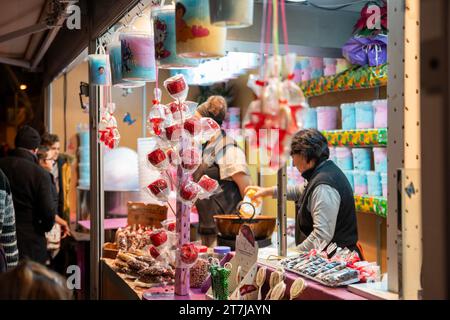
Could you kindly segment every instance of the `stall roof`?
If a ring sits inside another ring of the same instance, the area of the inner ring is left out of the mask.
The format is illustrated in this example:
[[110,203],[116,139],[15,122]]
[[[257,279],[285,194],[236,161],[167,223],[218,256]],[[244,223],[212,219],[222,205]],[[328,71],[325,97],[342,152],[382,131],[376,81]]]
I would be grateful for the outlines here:
[[1,0],[0,25],[0,63],[3,63],[33,69],[37,67],[51,42],[59,29],[58,25],[61,24],[64,19],[62,15],[65,4],[58,6],[50,6],[51,0],[21,0],[11,1]]

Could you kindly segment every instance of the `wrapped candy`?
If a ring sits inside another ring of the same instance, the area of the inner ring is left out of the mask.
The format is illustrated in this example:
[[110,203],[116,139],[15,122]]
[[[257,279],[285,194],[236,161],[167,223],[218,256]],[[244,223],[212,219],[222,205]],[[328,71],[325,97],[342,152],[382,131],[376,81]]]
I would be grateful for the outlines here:
[[155,198],[159,201],[163,202],[167,202],[169,197],[170,193],[169,183],[166,178],[160,176],[149,184],[145,189],[149,193],[151,197]]
[[174,76],[169,78],[164,81],[164,86],[172,98],[177,100],[179,101],[183,101],[186,99],[188,92],[188,85],[183,75],[182,74],[178,74]]
[[191,117],[191,112],[187,104],[183,102],[177,101],[173,101],[168,104],[168,115],[170,115],[173,120],[174,121],[180,124],[183,124],[186,120],[187,119]]
[[158,143],[154,148],[154,149],[150,151],[147,155],[147,160],[150,165],[154,168],[161,171],[167,169],[169,164],[169,160],[164,149],[158,146]]
[[204,141],[208,141],[218,133],[221,129],[219,125],[216,121],[211,118],[205,117],[204,117],[200,119],[201,137],[203,142]]
[[190,147],[181,151],[180,154],[181,161],[181,165],[185,173],[191,173],[195,171],[200,165],[202,161],[202,157],[199,149],[195,147]]
[[192,181],[187,180],[182,182],[180,187],[179,190],[179,196],[180,200],[188,205],[193,205],[191,204],[195,203],[199,196],[202,191],[202,188],[196,183]]
[[180,159],[179,154],[174,148],[171,148],[167,150],[167,154],[166,152],[170,164],[175,167],[181,163]]
[[167,230],[174,233],[176,225],[176,221],[175,219],[171,219],[169,220],[165,220],[161,222],[161,225]]
[[218,181],[215,180],[211,178],[207,175],[203,175],[197,183],[202,189],[202,191],[199,196],[199,199],[206,199],[217,193],[221,191]]
[[182,137],[184,133],[184,131],[183,126],[179,123],[169,118],[169,120],[168,120],[165,128],[166,138],[169,142],[174,143],[179,142]]
[[150,232],[149,235],[152,245],[156,247],[157,248],[167,244],[168,238],[167,232],[163,229],[157,229]]
[[163,126],[166,116],[167,110],[167,106],[160,104],[161,95],[161,91],[159,88],[155,88],[155,94],[154,92],[155,97],[153,101],[153,105],[151,109],[147,118],[148,126],[149,133],[153,135],[161,136],[163,130]]
[[185,243],[181,245],[181,246],[177,251],[177,266],[181,268],[189,268],[193,266],[197,260],[198,259],[199,251],[197,245],[193,243]]

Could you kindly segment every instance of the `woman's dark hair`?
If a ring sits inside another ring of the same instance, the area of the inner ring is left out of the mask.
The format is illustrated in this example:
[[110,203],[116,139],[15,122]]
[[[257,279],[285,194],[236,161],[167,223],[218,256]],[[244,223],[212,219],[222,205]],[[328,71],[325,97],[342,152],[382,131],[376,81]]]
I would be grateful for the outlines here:
[[328,159],[329,155],[328,141],[321,132],[315,129],[305,129],[297,132],[292,139],[291,146],[291,156],[295,154],[299,154],[305,156],[307,161],[316,160],[316,163],[319,163]]
[[44,133],[41,138],[41,144],[44,146],[51,147],[54,143],[59,142],[59,137],[55,134],[48,133]]

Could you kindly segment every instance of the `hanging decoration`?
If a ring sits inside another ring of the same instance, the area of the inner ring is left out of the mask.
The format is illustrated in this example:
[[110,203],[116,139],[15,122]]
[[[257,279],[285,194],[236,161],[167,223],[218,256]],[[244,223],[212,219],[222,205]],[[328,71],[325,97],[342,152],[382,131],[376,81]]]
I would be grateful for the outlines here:
[[[309,107],[300,88],[293,80],[296,58],[295,54],[289,54],[288,47],[287,29],[284,0],[263,1],[263,22],[261,32],[261,57],[264,50],[267,57],[270,40],[270,30],[272,26],[272,40],[274,47],[274,55],[268,58],[261,65],[259,76],[253,75],[249,77],[248,86],[254,91],[256,98],[250,105],[244,120],[244,127],[249,130],[253,147],[260,150],[261,165],[276,170],[284,165],[289,154],[291,137],[296,131],[303,128],[301,113],[303,109]],[[279,55],[278,38],[278,4],[280,4],[286,55],[282,57]],[[273,27],[271,24],[273,13]]]
[[141,13],[134,18],[128,29],[120,33],[119,38],[121,45],[122,71],[122,76],[123,80],[132,81],[154,82],[156,78],[155,52],[153,34],[152,32],[153,28],[150,22],[150,18],[148,13]]
[[254,0],[209,0],[210,15],[211,23],[216,26],[231,28],[243,28],[251,26],[253,23],[253,14]]
[[103,45],[97,43],[96,53],[88,55],[89,73],[89,78],[90,84],[95,85],[102,85],[107,86],[111,85],[111,74],[110,69],[109,56],[105,53],[105,49]]
[[176,3],[175,13],[176,19],[176,50],[178,55],[187,58],[214,58],[224,56],[225,54],[226,28],[213,26],[210,22],[209,0],[178,0]]
[[117,125],[117,121],[114,115],[115,109],[115,105],[112,101],[111,86],[105,88],[107,105],[100,108],[100,120],[98,126],[98,139],[100,143],[105,145],[107,148],[112,149],[116,148],[119,144],[120,138],[120,134]]
[[198,66],[200,60],[183,58],[177,55],[176,48],[176,35],[175,12],[175,5],[168,5],[161,7],[156,7],[152,9],[153,28],[156,60],[159,68],[164,69],[186,68]]
[[129,81],[123,80],[122,67],[122,58],[121,43],[119,40],[119,34],[120,28],[112,36],[111,42],[107,46],[107,50],[109,54],[109,57],[111,65],[111,70],[112,82],[113,86],[121,88],[131,88],[144,86],[146,82],[140,81]]

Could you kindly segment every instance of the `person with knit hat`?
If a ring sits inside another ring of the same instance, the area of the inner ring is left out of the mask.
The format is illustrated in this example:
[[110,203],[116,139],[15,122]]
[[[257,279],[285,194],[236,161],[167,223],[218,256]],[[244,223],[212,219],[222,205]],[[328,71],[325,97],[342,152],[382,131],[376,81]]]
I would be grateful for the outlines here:
[[[195,203],[199,214],[199,225],[198,232],[202,240],[203,244],[210,247],[216,245],[217,229],[213,216],[223,214],[235,214],[237,205],[242,201],[245,194],[244,191],[251,183],[251,179],[244,151],[239,147],[234,139],[228,135],[222,130],[203,145],[202,163],[193,175],[194,180],[197,181],[205,174],[218,181],[221,188],[221,191],[207,199],[199,200]],[[211,118],[221,125],[225,118],[227,110],[227,104],[225,99],[221,96],[215,96],[208,97],[208,100],[197,108],[196,113],[196,117],[206,117]]]
[[15,140],[15,148],[8,157],[0,159],[0,168],[5,174],[9,181],[14,204],[16,227],[17,244],[19,252],[19,259],[28,258],[37,262],[44,264],[48,261],[47,244],[45,233],[51,230],[54,224],[57,211],[57,199],[52,192],[52,183],[50,175],[44,169],[39,166],[36,154],[41,141],[40,135],[36,130],[29,126],[24,126],[18,130]]

